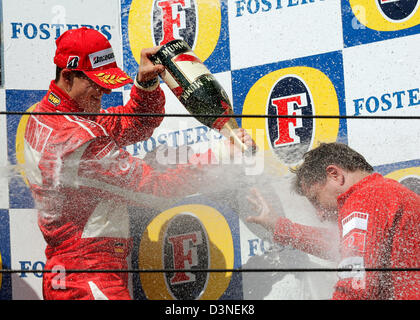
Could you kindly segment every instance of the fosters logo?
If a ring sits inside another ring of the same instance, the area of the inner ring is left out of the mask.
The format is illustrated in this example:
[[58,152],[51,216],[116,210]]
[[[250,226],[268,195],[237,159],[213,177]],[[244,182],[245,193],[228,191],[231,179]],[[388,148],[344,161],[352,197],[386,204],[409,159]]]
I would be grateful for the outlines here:
[[[340,115],[339,99],[334,85],[328,76],[319,69],[307,66],[296,66],[288,67],[272,71],[262,77],[253,84],[246,96],[243,106],[243,114],[263,114],[285,116]],[[292,118],[282,117],[280,118],[244,118],[241,126],[252,132],[264,128],[265,136],[264,150],[271,150],[279,161],[287,165],[294,165],[300,161],[304,153],[315,147],[320,142],[329,142],[336,141],[339,133],[340,119],[304,118]]]
[[405,29],[418,25],[420,22],[420,13],[418,9],[420,2],[419,0],[349,0],[351,7],[355,15],[363,25],[371,29],[381,31],[393,31]]
[[234,267],[234,247],[231,229],[224,216],[216,209],[207,205],[195,204],[177,206],[156,216],[144,231],[139,248],[139,268],[144,269],[167,269],[180,270],[179,272],[157,273],[140,273],[140,279],[142,287],[148,299],[154,300],[171,299],[177,300],[216,299],[220,298],[228,287],[232,276],[230,272],[203,273],[199,272],[188,272],[188,270],[201,269],[230,269]]
[[[122,18],[122,23],[124,46],[124,50],[131,50],[130,54],[135,61],[139,64],[140,53],[143,48],[151,47],[164,44],[175,39],[184,39],[202,61],[206,61],[216,49],[222,30],[222,10],[227,10],[221,7],[220,0],[122,0],[123,11]],[[128,67],[131,67],[131,63],[128,63]],[[218,54],[219,57],[225,54]],[[123,13],[128,11],[128,15]]]
[[[415,15],[418,10],[419,2],[418,0],[378,0],[377,3],[378,9],[385,19],[394,22],[405,22],[411,19]],[[415,22],[415,18],[412,22],[411,23]]]
[[[349,45],[356,45],[361,43],[367,43],[380,40],[417,33],[420,31],[420,12],[419,8],[420,4],[420,0],[351,0],[347,1],[343,1],[343,16],[344,36],[345,42]],[[378,31],[383,32],[388,33],[378,33]]]

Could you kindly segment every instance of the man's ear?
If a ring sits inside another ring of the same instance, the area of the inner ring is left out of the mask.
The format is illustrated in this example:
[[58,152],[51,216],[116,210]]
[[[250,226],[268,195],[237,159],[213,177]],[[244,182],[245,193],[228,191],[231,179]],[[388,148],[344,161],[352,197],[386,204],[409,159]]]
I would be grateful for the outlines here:
[[337,182],[341,185],[344,185],[345,181],[345,177],[343,169],[335,165],[329,165],[328,167],[327,165],[326,171],[327,177]]
[[72,85],[73,79],[73,73],[68,69],[63,69],[61,72],[61,79],[67,84]]
[[73,84],[74,74],[68,69],[63,69],[62,71],[61,69],[61,74],[59,80],[58,85],[68,93],[71,91]]

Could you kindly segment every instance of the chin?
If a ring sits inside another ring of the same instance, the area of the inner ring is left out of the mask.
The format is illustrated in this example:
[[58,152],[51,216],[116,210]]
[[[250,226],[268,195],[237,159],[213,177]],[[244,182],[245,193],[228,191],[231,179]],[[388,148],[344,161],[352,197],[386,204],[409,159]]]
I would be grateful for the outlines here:
[[101,103],[91,103],[89,107],[87,112],[92,113],[96,113],[100,111],[101,107]]

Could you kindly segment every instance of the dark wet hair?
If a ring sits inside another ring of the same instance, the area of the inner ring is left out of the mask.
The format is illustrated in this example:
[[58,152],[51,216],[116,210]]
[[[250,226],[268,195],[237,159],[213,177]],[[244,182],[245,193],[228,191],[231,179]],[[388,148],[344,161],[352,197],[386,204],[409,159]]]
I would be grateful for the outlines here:
[[303,186],[311,186],[317,183],[324,183],[327,177],[326,168],[330,165],[334,165],[351,172],[359,170],[368,172],[372,172],[374,171],[373,167],[369,164],[363,156],[345,144],[334,142],[332,143],[322,143],[316,148],[305,153],[303,157],[303,163],[299,166],[290,170],[291,172],[295,173],[293,188],[298,194],[303,195]]

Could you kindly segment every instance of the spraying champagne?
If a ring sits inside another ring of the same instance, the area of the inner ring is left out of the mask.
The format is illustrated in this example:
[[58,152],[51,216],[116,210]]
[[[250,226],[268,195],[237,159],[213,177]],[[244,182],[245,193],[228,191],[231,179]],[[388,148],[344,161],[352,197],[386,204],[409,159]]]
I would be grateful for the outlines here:
[[191,114],[202,114],[206,117],[196,117],[197,120],[209,127],[217,130],[232,139],[238,144],[244,153],[249,154],[254,154],[258,148],[253,140],[251,146],[245,145],[236,135],[234,130],[239,127],[235,119],[231,117],[220,117],[220,115],[226,115],[233,114],[233,110],[228,96],[223,88],[199,58],[195,54],[186,42],[179,39],[177,39],[164,44],[159,51],[150,58],[154,64],[162,64],[167,71],[161,75],[163,80],[184,106]]

